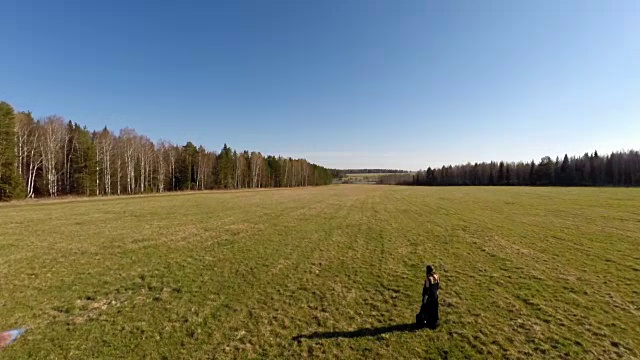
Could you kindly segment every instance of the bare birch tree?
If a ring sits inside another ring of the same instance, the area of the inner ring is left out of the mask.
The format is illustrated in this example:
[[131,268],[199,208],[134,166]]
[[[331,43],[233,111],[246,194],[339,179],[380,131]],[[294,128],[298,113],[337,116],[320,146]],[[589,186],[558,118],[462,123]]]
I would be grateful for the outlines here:
[[135,170],[138,142],[136,130],[129,128],[125,128],[120,131],[121,146],[123,151],[124,163],[127,181],[127,193],[131,194],[135,192],[136,187]]
[[165,191],[165,187],[167,175],[167,166],[170,148],[171,144],[165,140],[160,140],[156,146],[156,158],[158,173],[158,191],[161,193]]
[[24,122],[20,125],[23,132],[25,132],[20,136],[23,136],[25,141],[21,148],[24,151],[23,158],[24,165],[23,172],[26,188],[28,198],[34,198],[34,191],[36,175],[44,160],[41,143],[41,137],[42,129],[39,123],[30,118],[30,122]]
[[103,193],[110,196],[112,192],[112,178],[111,167],[112,159],[115,143],[116,143],[114,134],[105,127],[103,130],[98,133],[95,139],[95,144],[97,163],[97,170],[100,168],[101,172],[98,172],[97,180],[97,185],[99,185],[99,179],[102,178],[103,188]]
[[37,124],[33,119],[30,113],[18,112],[15,117],[16,147],[17,169],[18,173],[26,183],[28,175],[27,172],[28,162],[28,158],[30,151],[29,146],[32,135]]
[[52,115],[45,118],[42,126],[43,134],[41,144],[41,149],[43,156],[43,167],[50,197],[56,197],[58,194],[58,184],[59,166],[63,144],[66,139],[67,131],[63,117]]
[[251,174],[251,188],[256,188],[260,187],[260,175],[262,170],[262,166],[264,162],[262,155],[258,152],[252,152],[250,159],[251,166],[250,164]]

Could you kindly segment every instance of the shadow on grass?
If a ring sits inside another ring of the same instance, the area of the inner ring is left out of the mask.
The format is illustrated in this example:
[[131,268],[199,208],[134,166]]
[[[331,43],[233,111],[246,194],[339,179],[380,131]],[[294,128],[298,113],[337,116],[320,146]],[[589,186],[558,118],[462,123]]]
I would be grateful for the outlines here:
[[308,334],[298,335],[292,338],[293,341],[298,341],[302,339],[324,339],[347,338],[351,338],[372,337],[388,333],[399,332],[411,332],[419,330],[413,322],[408,324],[401,324],[390,326],[371,328],[364,328],[352,331],[322,332],[316,332]]

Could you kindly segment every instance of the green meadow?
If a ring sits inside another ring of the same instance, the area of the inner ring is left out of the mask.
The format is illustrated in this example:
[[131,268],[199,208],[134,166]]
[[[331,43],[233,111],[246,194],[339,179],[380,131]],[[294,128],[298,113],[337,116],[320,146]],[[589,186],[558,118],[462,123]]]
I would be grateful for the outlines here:
[[[28,326],[27,333],[0,353],[2,359],[183,358],[438,358],[640,358],[640,189],[608,188],[418,187],[362,185],[337,185],[311,188],[193,193],[96,199],[20,202],[0,205],[0,330]],[[442,280],[440,295],[441,327],[434,331],[412,329],[414,317],[419,308],[425,264],[433,263]]]

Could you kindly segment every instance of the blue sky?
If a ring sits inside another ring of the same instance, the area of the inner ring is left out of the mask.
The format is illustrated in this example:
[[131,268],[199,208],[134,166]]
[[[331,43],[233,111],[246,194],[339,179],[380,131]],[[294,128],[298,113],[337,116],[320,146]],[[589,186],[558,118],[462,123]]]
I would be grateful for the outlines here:
[[38,117],[56,113],[93,128],[130,126],[154,139],[167,139],[177,143],[191,141],[218,150],[224,142],[235,148],[257,150],[264,153],[300,156],[329,167],[374,167],[416,169],[469,161],[538,159],[544,155],[580,154],[596,149],[602,152],[640,147],[640,2],[636,0],[442,1],[380,0],[272,1],[57,1],[5,0],[0,29],[0,98]]

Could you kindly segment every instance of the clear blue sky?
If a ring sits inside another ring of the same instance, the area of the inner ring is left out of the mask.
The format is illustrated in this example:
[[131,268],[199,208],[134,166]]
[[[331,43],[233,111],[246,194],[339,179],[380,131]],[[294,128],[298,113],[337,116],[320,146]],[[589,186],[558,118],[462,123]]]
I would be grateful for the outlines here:
[[331,0],[299,1],[168,1],[4,0],[0,24],[0,98],[38,117],[55,113],[94,128],[130,126],[152,138],[194,143],[218,150],[224,142],[235,148],[302,157],[329,167],[377,167],[415,169],[469,161],[538,159],[544,155],[580,154],[596,149],[602,152],[640,147],[640,0],[593,1],[585,0],[488,1]]

